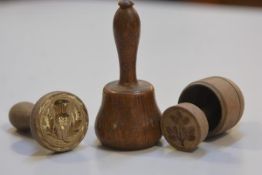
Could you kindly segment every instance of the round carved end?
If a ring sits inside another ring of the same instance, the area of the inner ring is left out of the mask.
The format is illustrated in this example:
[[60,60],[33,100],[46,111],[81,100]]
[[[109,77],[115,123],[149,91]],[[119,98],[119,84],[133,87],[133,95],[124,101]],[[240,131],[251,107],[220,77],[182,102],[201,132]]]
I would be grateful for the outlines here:
[[35,105],[31,117],[30,125],[32,133],[34,137],[41,145],[50,150],[56,152],[62,152],[69,151],[73,149],[81,142],[85,135],[87,131],[88,123],[88,114],[85,106],[83,102],[76,96],[70,93],[64,92],[53,92],[43,96]]
[[178,105],[167,109],[164,113],[162,118],[161,125],[162,132],[167,141],[174,147],[178,150],[188,152],[194,151],[197,147],[206,137],[208,133],[208,123],[204,112],[194,105],[189,103],[182,103]]

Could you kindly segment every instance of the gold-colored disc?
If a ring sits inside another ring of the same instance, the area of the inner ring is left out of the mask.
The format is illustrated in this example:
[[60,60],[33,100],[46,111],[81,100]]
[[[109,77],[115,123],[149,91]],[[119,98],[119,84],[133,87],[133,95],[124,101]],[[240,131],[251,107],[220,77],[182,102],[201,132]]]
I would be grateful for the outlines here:
[[87,131],[88,125],[88,114],[85,106],[83,102],[76,96],[70,93],[66,92],[52,92],[40,98],[40,99],[35,105],[32,114],[30,124],[32,133],[35,138],[40,144],[50,150],[57,152],[63,152],[71,150],[75,148],[83,139]]

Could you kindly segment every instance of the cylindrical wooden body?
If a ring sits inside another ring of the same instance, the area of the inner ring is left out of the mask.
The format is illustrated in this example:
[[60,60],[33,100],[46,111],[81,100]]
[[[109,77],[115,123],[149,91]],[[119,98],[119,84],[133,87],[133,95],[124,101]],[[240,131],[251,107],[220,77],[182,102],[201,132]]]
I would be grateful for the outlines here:
[[235,83],[230,80],[226,78],[220,77],[211,77],[194,82],[190,84],[185,88],[181,94],[179,99],[179,103],[188,102],[194,104],[204,111],[206,115],[209,125],[209,132],[208,137],[213,136],[221,134],[234,127],[238,123],[241,118],[243,114],[244,108],[244,99],[240,89]]
[[152,85],[147,82],[139,80],[137,85],[132,86],[128,87],[119,85],[118,81],[112,82],[108,84],[104,87],[103,94],[103,101],[97,116],[95,126],[96,135],[103,145],[114,149],[123,150],[138,150],[148,148],[154,146],[159,140],[161,136],[160,121],[161,113],[159,109],[155,100],[154,89]]

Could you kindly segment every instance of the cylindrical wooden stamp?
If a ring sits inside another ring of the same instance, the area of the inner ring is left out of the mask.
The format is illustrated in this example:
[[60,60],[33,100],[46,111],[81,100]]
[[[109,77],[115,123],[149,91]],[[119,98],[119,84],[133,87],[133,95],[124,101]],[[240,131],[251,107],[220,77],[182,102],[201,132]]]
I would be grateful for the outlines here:
[[87,131],[88,125],[88,115],[87,110],[84,104],[78,97],[73,94],[66,92],[52,92],[45,95],[39,99],[35,105],[29,102],[21,102],[14,105],[10,110],[9,114],[9,118],[11,123],[17,130],[22,131],[31,131],[33,136],[41,145],[50,150],[56,152],[63,152],[68,151],[73,149],[81,142],[85,135]]
[[164,113],[161,122],[161,127],[163,135],[170,144],[179,150],[184,151],[191,151],[198,147],[196,146],[207,137],[215,136],[221,134],[234,127],[242,117],[244,109],[244,98],[238,86],[229,79],[221,77],[210,77],[189,84],[183,91],[180,96],[177,106],[169,107]]
[[209,125],[209,132],[208,137],[214,136],[223,133],[232,128],[238,123],[242,116],[244,109],[244,98],[240,89],[235,83],[228,79],[223,77],[208,77],[210,78],[203,79],[192,83],[185,88],[181,94],[178,103],[186,102],[191,103],[199,107],[205,114],[207,118]]

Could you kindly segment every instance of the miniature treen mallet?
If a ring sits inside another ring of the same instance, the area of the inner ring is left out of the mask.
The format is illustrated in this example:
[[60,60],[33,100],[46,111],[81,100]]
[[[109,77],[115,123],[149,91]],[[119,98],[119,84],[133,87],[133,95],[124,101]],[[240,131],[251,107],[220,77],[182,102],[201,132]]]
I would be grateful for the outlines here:
[[154,88],[150,83],[141,80],[137,80],[136,73],[136,59],[140,34],[140,20],[136,11],[133,7],[133,2],[126,0],[119,0],[119,6],[120,6],[115,15],[113,23],[114,35],[119,57],[120,69],[120,80],[111,82],[104,87],[103,94],[102,104],[96,119],[95,130],[96,128],[96,135],[103,145],[114,149],[125,150],[136,150],[148,148],[156,144],[161,137],[160,120],[161,114],[155,101]]

